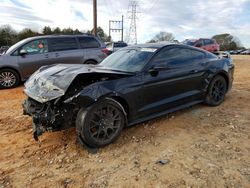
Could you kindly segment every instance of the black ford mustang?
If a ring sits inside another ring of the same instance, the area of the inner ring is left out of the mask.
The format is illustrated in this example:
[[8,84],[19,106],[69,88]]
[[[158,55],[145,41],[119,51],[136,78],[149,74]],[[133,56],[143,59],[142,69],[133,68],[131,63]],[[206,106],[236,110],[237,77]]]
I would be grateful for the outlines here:
[[102,147],[112,142],[120,135],[123,127],[135,124],[181,109],[199,103],[204,102],[212,106],[216,106],[222,103],[226,94],[232,86],[233,78],[234,66],[231,59],[221,58],[203,50],[189,46],[173,44],[145,44],[122,49],[108,57],[104,61],[98,65],[55,65],[43,67],[33,74],[25,84],[25,93],[28,96],[23,105],[25,114],[32,116],[33,120],[34,135],[35,139],[45,131],[55,131],[65,129],[72,126],[76,126],[77,135],[81,142],[91,147]]

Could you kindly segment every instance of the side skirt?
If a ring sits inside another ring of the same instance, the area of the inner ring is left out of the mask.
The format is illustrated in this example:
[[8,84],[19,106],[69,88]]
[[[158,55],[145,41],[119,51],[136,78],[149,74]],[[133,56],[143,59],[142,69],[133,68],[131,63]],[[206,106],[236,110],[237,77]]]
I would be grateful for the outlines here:
[[137,124],[147,121],[157,118],[170,113],[183,109],[187,108],[196,104],[198,104],[204,102],[203,100],[199,100],[195,101],[182,105],[176,107],[162,112],[160,113],[154,114],[147,117],[138,119],[128,123],[128,126],[136,125]]

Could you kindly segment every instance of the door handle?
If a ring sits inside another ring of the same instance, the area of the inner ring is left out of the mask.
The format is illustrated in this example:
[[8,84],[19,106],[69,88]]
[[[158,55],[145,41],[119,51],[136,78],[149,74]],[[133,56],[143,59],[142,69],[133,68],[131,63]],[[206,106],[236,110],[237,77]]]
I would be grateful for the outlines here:
[[45,58],[49,58],[49,55],[47,54],[44,55]]
[[59,57],[59,54],[57,53],[54,54],[56,55],[54,56]]

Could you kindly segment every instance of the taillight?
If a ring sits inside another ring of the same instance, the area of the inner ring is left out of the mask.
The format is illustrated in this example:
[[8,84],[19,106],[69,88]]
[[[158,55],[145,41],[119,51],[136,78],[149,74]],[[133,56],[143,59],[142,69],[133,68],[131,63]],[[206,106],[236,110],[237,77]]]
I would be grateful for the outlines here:
[[102,52],[108,56],[109,54],[110,56],[110,52],[107,48],[103,48],[105,49],[102,49]]

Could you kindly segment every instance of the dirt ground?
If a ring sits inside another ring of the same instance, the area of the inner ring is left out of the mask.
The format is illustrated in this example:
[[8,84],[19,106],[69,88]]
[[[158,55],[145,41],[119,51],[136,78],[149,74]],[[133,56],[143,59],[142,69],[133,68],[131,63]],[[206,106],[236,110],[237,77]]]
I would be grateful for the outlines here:
[[[41,138],[41,147],[32,139],[32,126],[30,118],[22,115],[21,103],[25,97],[23,93],[23,85],[15,89],[0,91],[0,188],[7,187],[126,187],[231,187],[239,188],[244,187],[250,187],[250,61],[250,56],[233,56],[236,65],[235,78],[233,88],[222,105],[218,107],[210,107],[201,104],[140,125],[135,126],[124,130],[121,137],[113,144],[99,150],[97,154],[89,154],[87,150],[76,143],[75,129],[71,129],[63,132],[51,133],[45,133]],[[156,163],[161,159],[164,164]]]

